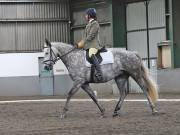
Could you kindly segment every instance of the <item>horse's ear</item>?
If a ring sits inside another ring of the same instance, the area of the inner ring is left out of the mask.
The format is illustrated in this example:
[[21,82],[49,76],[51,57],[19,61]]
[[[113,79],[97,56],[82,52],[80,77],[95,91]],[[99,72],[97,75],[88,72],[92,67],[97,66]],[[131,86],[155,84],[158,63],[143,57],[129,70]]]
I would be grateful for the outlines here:
[[45,42],[48,47],[51,47],[51,43],[50,42],[46,37]]

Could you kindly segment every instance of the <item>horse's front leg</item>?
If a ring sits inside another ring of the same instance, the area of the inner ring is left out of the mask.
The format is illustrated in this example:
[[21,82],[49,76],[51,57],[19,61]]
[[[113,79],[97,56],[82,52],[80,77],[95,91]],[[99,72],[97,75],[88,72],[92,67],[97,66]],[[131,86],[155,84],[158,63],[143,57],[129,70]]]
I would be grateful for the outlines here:
[[99,103],[96,97],[96,96],[93,91],[89,85],[90,84],[83,84],[81,87],[92,99],[99,109],[101,113],[101,116],[104,117],[104,114],[105,110]]
[[66,113],[68,110],[68,108],[69,102],[71,98],[79,89],[83,83],[82,81],[75,81],[73,86],[69,92],[67,96],[67,98],[63,111],[61,115],[61,118],[65,118],[66,117]]

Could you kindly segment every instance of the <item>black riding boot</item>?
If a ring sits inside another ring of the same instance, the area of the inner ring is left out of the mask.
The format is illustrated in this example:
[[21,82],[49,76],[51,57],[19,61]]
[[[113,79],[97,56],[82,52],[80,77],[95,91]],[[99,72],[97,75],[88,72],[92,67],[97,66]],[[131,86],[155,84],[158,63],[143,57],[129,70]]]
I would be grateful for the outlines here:
[[94,54],[91,56],[91,60],[94,66],[96,71],[97,71],[95,75],[96,79],[99,81],[101,81],[103,79],[102,76],[102,72],[100,67],[99,62],[96,56]]

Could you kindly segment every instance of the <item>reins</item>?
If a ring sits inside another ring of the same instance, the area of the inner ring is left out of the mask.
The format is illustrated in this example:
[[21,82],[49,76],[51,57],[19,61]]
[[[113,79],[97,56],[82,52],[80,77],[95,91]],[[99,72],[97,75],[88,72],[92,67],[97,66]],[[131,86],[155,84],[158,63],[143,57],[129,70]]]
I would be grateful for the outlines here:
[[[60,59],[67,55],[76,49],[78,48],[74,46],[71,50],[64,54],[60,56],[56,56],[55,52],[53,51],[51,43],[46,39],[45,40],[46,44],[49,46],[50,50],[50,59],[48,60],[43,61],[44,64],[49,65],[51,65],[46,63],[50,61],[54,63],[52,64],[54,64]],[[55,58],[54,60],[52,56],[53,56],[54,54]]]

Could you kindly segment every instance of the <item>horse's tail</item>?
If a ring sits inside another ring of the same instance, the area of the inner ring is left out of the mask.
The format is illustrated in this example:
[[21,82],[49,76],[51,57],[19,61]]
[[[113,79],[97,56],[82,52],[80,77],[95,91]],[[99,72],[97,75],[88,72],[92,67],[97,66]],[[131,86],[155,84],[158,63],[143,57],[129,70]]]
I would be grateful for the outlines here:
[[154,81],[149,75],[149,73],[147,69],[142,62],[141,67],[141,69],[143,73],[142,72],[142,76],[146,84],[148,89],[148,93],[153,103],[155,103],[159,97],[158,93],[158,89],[157,85]]

